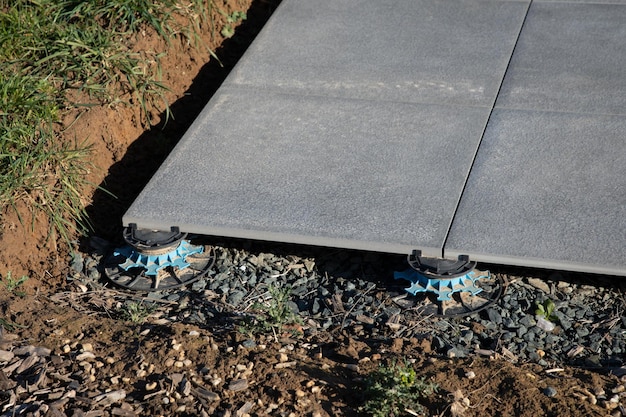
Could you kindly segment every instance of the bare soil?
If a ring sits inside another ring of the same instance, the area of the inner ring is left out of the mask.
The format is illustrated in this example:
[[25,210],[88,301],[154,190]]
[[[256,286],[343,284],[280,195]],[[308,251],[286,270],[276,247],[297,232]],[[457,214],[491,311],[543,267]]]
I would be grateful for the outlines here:
[[[14,278],[26,275],[30,278],[15,292],[0,284],[0,316],[6,324],[0,343],[0,351],[27,345],[48,347],[53,353],[49,371],[56,367],[59,374],[78,375],[84,367],[75,358],[90,344],[98,362],[94,380],[82,380],[83,393],[59,405],[51,415],[77,416],[97,409],[101,415],[235,415],[354,416],[363,402],[363,380],[381,364],[394,360],[412,360],[419,375],[439,385],[439,391],[423,400],[429,415],[484,416],[604,416],[616,411],[608,404],[592,401],[589,393],[609,392],[621,383],[616,376],[567,367],[551,372],[533,364],[521,364],[497,355],[459,359],[440,357],[432,351],[429,339],[390,339],[384,343],[361,340],[336,328],[304,338],[289,334],[256,336],[254,347],[243,347],[244,335],[216,319],[201,326],[169,321],[155,313],[142,324],[124,321],[115,312],[120,300],[131,297],[113,289],[89,294],[67,281],[70,249],[63,242],[47,239],[48,223],[38,218],[33,227],[24,227],[12,210],[3,214],[0,244],[0,272],[11,271]],[[274,1],[226,0],[217,2],[225,12],[245,10],[249,18],[236,28],[235,36],[227,40],[220,36],[220,24],[204,27],[203,40],[219,56],[221,63],[181,38],[167,44],[148,28],[133,40],[132,49],[168,52],[161,62],[164,81],[171,91],[168,97],[174,119],[165,122],[164,108],[151,108],[152,129],[142,126],[140,112],[134,103],[67,111],[63,120],[64,140],[86,139],[92,148],[93,168],[89,180],[107,190],[84,190],[94,234],[116,243],[120,241],[121,217],[228,73],[275,8]],[[204,387],[220,396],[191,401],[178,388],[184,377],[192,381],[194,390]],[[93,399],[104,389],[124,390],[127,398],[105,405]],[[0,395],[0,412],[10,413],[9,396]],[[0,391],[10,387],[0,361]],[[552,398],[542,392],[549,386],[557,389]],[[76,247],[85,247],[86,238],[77,238]],[[28,378],[17,379],[18,384],[28,385]],[[215,11],[216,22],[223,22],[223,16]],[[30,394],[24,393],[19,400],[26,401]],[[245,379],[245,388],[236,383]]]

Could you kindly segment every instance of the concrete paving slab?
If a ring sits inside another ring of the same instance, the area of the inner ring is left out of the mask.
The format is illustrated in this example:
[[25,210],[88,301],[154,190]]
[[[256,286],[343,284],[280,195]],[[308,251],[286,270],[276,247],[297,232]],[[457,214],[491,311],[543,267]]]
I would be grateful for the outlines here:
[[537,110],[578,112],[602,114],[624,114],[626,110],[626,84],[625,80],[626,56],[624,45],[626,37],[626,4],[582,4],[534,1],[531,7],[497,101],[497,107]]
[[623,137],[626,130],[626,117],[598,115],[496,109],[492,115],[445,246],[446,257],[466,254],[478,261],[602,273],[626,276],[626,142]]
[[235,88],[223,86],[125,215],[124,224],[136,223],[140,228],[167,230],[172,226],[194,233],[399,253],[420,249],[428,256],[441,256],[443,243],[476,148],[489,113],[487,108],[384,102],[260,92],[250,88]]
[[626,140],[626,87],[622,77],[626,62],[622,49],[626,1],[524,1],[477,0],[473,1],[398,0],[394,7],[379,1],[285,0],[201,115],[123,218],[124,225],[135,223],[141,228],[168,229],[172,226],[194,233],[401,253],[421,249],[426,256],[454,257],[463,253],[479,261],[603,273],[626,276]]
[[626,5],[626,0],[532,0],[536,3],[543,3],[547,2],[554,3],[578,3],[599,4],[619,4]]
[[226,82],[242,86],[264,87],[299,94],[427,103],[492,106],[528,7],[529,1],[467,1],[397,0],[392,4],[382,1],[344,0],[284,0],[276,12]]
[[455,8],[426,0],[401,0],[393,7],[372,1],[284,0],[218,93],[124,217],[123,224],[135,223],[140,227],[160,229],[176,226],[188,232],[405,253],[417,248],[432,256],[440,256],[449,224],[528,7],[529,1],[454,1]]

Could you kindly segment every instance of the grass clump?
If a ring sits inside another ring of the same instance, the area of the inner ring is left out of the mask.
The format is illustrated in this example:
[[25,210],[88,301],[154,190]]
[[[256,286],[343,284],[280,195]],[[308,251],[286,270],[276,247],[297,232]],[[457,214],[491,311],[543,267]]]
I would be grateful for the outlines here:
[[245,333],[251,334],[273,332],[288,330],[293,330],[302,322],[301,317],[292,310],[289,304],[292,291],[291,287],[285,287],[269,286],[267,292],[268,298],[261,302],[256,302],[252,305],[252,309],[256,314],[252,317],[248,317],[247,321],[241,326],[240,330]]
[[436,384],[427,382],[423,379],[418,378],[414,369],[407,360],[402,363],[392,362],[388,365],[382,365],[365,379],[365,390],[363,394],[367,401],[359,410],[367,415],[375,417],[393,417],[409,415],[422,415],[425,411],[421,403],[426,397],[437,391],[438,387]]
[[4,207],[11,206],[15,207],[18,201],[25,201],[31,209],[32,217],[29,222],[34,224],[37,213],[42,213],[48,218],[53,230],[59,232],[62,237],[69,241],[69,232],[74,229],[82,231],[86,230],[86,218],[84,214],[84,202],[80,191],[87,183],[84,176],[90,171],[86,159],[88,147],[75,146],[56,140],[53,124],[59,111],[57,100],[47,92],[54,87],[46,80],[37,77],[3,73],[0,69],[0,99],[4,106],[0,116],[0,206]]
[[535,315],[543,318],[549,321],[554,322],[558,322],[558,317],[554,314],[556,307],[553,301],[547,298],[543,303],[536,301],[536,306]]
[[19,278],[13,278],[11,271],[8,271],[6,275],[2,280],[7,291],[23,298],[26,294],[25,292],[19,289],[28,279],[28,276],[24,275]]
[[[19,202],[24,202],[33,215],[28,222],[20,216],[20,222],[33,224],[41,212],[48,219],[51,233],[56,232],[68,242],[71,233],[88,231],[89,226],[84,212],[85,203],[82,192],[89,184],[85,179],[91,168],[87,160],[90,150],[84,143],[87,138],[81,138],[72,143],[62,141],[60,119],[64,111],[80,106],[125,103],[141,106],[144,125],[149,126],[149,108],[163,106],[169,116],[168,104],[165,98],[167,88],[161,81],[159,61],[162,55],[151,51],[132,52],[127,45],[134,34],[151,27],[167,41],[180,35],[196,39],[200,22],[207,18],[211,3],[197,0],[0,0],[0,211],[12,206],[22,216],[24,211],[18,210]],[[182,27],[175,18],[176,14],[190,18],[190,27]]]
[[68,20],[82,20],[99,21],[104,28],[111,30],[135,32],[143,25],[151,26],[163,37],[169,36],[173,31],[171,26],[172,18],[172,12],[177,6],[178,1],[174,0],[94,0],[90,1],[80,0],[64,0],[59,2],[61,9],[60,16]]
[[229,14],[221,10],[218,11],[224,16],[226,20],[224,27],[222,28],[221,35],[226,38],[230,38],[234,36],[235,32],[233,25],[241,22],[247,20],[247,14],[242,11],[235,11]]
[[[20,325],[12,321],[5,318],[0,317],[0,327],[1,328],[10,332],[13,332],[19,329],[24,329],[28,327],[29,326]],[[0,329],[0,330],[0,336],[2,332]]]
[[31,209],[33,224],[37,213],[43,213],[49,220],[53,230],[58,231],[66,240],[70,230],[77,228],[81,231],[86,230],[83,199],[80,191],[86,184],[85,176],[89,169],[86,159],[89,149],[58,141],[53,125],[57,120],[60,109],[60,98],[56,95],[54,86],[48,79],[33,75],[26,75],[22,73],[2,70],[3,64],[0,64],[0,152],[0,204],[2,208],[9,206],[16,207],[16,203],[21,200],[26,202]]
[[130,322],[134,324],[140,324],[144,322],[150,314],[151,314],[156,310],[156,306],[152,304],[148,305],[141,302],[128,302],[123,304],[119,312],[122,319]]

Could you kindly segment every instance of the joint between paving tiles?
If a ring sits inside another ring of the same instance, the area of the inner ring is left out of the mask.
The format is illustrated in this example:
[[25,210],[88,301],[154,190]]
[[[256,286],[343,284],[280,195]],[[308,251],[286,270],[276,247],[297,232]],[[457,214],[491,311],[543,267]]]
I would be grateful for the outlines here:
[[490,111],[482,131],[480,139],[475,151],[460,194],[453,214],[447,228],[446,235],[443,242],[441,256],[442,258],[446,258],[446,245],[454,222],[469,180],[473,168],[485,134],[488,125],[491,119],[496,103],[504,82],[507,73],[511,64],[512,59],[516,49],[526,22],[530,8],[532,5],[533,1],[531,0],[527,5],[523,20],[522,21],[514,44],[512,49],[505,69],[502,75],[499,86],[492,103],[490,107]]

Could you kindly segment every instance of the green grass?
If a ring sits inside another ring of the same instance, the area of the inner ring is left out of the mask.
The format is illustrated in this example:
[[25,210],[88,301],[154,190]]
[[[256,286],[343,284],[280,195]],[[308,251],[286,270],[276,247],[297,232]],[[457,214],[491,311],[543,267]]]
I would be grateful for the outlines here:
[[20,325],[8,319],[0,317],[0,327],[10,332],[16,331],[16,330],[20,329],[24,329],[28,327],[29,326]]
[[156,309],[156,305],[152,304],[145,304],[142,302],[126,302],[122,307],[119,312],[122,319],[130,322],[134,324],[140,324],[144,322],[150,314],[152,314]]
[[221,34],[226,38],[230,38],[234,36],[235,30],[232,25],[240,22],[247,19],[247,14],[242,11],[235,11],[229,14],[219,9],[219,13],[223,15],[226,19],[226,23],[222,29]]
[[8,271],[5,278],[0,278],[8,292],[13,293],[21,297],[25,297],[25,292],[19,289],[28,279],[28,276],[24,275],[17,279],[13,277],[11,271]]
[[369,416],[378,417],[393,417],[411,415],[424,415],[425,410],[421,403],[428,396],[437,391],[438,387],[436,384],[427,382],[423,379],[417,378],[416,373],[411,364],[406,361],[402,363],[392,362],[388,365],[382,365],[365,379],[365,390],[362,395],[366,400],[360,411]]
[[[199,26],[210,14],[210,3],[199,0],[0,0],[0,209],[17,206],[21,200],[31,209],[31,218],[19,217],[22,224],[32,224],[41,212],[49,219],[51,233],[56,233],[67,240],[72,232],[88,230],[81,191],[89,185],[84,178],[91,167],[86,163],[90,148],[84,145],[86,138],[76,138],[75,143],[61,142],[59,120],[65,110],[80,106],[126,103],[141,106],[144,126],[149,127],[149,109],[154,106],[164,108],[169,118],[169,108],[165,96],[167,88],[161,81],[159,60],[163,55],[152,51],[133,52],[126,46],[133,35],[151,27],[168,42],[181,35],[199,47]],[[176,14],[191,17],[189,27],[182,27],[174,18]],[[69,102],[68,90],[77,90],[73,97],[83,97],[82,102]]]
[[538,301],[535,302],[536,306],[535,315],[544,318],[549,321],[554,322],[558,322],[558,317],[554,313],[556,307],[553,301],[547,298],[542,304]]
[[259,333],[288,331],[291,326],[300,324],[303,320],[290,308],[289,303],[292,291],[291,287],[285,287],[269,286],[267,292],[268,297],[263,302],[256,302],[251,306],[255,314],[249,318],[240,328],[241,332],[252,335]]

